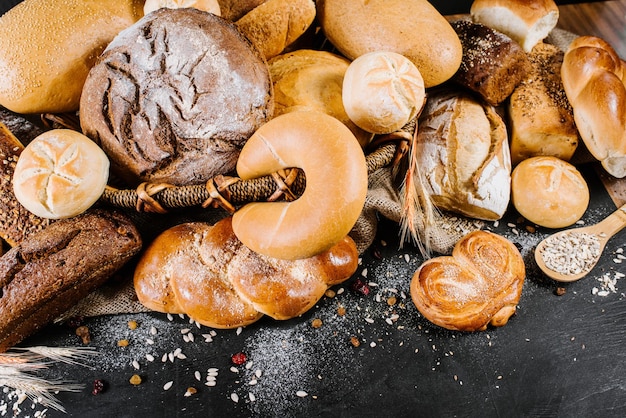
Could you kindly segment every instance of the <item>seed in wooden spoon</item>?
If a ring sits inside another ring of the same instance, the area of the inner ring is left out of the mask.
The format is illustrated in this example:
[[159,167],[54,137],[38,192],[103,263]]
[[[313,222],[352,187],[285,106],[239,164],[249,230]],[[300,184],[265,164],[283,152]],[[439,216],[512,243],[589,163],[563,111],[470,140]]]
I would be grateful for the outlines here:
[[547,268],[561,274],[570,275],[575,275],[591,270],[600,254],[600,241],[598,237],[593,234],[577,232],[575,230],[560,234],[554,235],[545,240],[545,244],[540,253],[543,260]]

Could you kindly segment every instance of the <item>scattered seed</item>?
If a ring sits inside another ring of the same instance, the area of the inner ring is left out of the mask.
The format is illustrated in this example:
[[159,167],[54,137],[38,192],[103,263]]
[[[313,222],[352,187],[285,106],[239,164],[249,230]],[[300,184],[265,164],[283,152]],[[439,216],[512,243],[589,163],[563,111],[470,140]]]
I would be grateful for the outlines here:
[[307,392],[302,390],[298,390],[297,392],[296,390],[296,395],[299,397],[303,397],[301,398],[308,396],[308,393]]
[[167,391],[168,390],[173,386],[173,381],[170,381],[164,384],[163,389]]
[[129,322],[128,320],[128,327],[129,329],[134,330],[138,327],[138,323],[134,320],[130,320]]
[[233,402],[238,403],[239,401],[239,396],[235,393],[231,393],[230,397]]
[[320,328],[322,325],[323,324],[321,319],[317,318],[316,318],[312,321],[311,326],[314,328]]
[[117,342],[117,346],[120,347],[125,347],[129,345],[129,341],[126,339],[122,339]]
[[130,384],[134,385],[136,386],[141,384],[142,383],[142,379],[139,375],[135,374],[131,376],[131,377],[129,380]]

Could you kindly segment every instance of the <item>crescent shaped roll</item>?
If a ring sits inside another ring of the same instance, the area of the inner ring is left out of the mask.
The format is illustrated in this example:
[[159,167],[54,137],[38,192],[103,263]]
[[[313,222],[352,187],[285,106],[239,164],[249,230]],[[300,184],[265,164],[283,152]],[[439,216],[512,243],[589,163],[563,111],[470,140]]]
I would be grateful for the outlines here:
[[307,258],[329,249],[349,233],[362,211],[368,187],[368,173],[364,154],[356,138],[344,124],[327,114],[316,111],[297,111],[278,116],[259,128],[251,137],[243,148],[237,164],[238,175],[244,180],[263,176],[285,168],[301,168],[306,175],[306,189],[299,198],[291,202],[256,202],[245,205],[233,215],[233,228],[236,235],[245,245],[254,251],[267,256],[283,259],[294,259]]

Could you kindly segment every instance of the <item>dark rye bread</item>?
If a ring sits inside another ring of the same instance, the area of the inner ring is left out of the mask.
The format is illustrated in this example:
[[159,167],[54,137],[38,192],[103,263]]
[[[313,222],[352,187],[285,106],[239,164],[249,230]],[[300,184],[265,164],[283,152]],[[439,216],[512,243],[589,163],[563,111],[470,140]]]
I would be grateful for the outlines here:
[[484,25],[465,20],[460,20],[450,23],[462,42],[463,54],[461,64],[457,72],[451,79],[457,83],[475,92],[488,103],[494,106],[498,106],[508,98],[530,69],[530,63],[526,54],[520,45],[507,36]]
[[94,210],[72,218],[59,220],[40,232],[26,239],[3,255],[0,260],[0,353],[5,351],[48,324],[104,282],[141,250],[142,242],[139,232],[126,216],[115,211]]
[[11,246],[15,246],[26,237],[37,232],[48,226],[53,221],[36,216],[19,203],[13,192],[12,179],[18,158],[24,148],[24,146],[4,123],[13,121],[12,126],[16,127],[17,118],[9,118],[9,114],[2,113],[0,121],[0,237]]
[[234,169],[240,150],[251,135],[273,115],[273,91],[267,63],[261,54],[233,23],[213,14],[190,8],[173,9],[162,8],[145,16],[134,25],[120,33],[109,45],[90,72],[83,89],[80,106],[80,121],[83,132],[101,146],[111,161],[111,171],[133,186],[145,181],[170,183],[177,185],[201,184],[219,174],[226,174]]

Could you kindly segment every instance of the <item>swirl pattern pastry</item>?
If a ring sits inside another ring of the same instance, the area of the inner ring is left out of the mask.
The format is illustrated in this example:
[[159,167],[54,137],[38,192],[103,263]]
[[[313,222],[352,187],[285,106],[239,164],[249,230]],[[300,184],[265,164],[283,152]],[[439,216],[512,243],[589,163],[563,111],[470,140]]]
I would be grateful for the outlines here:
[[488,325],[503,326],[516,311],[516,306],[520,298],[525,275],[525,266],[521,255],[515,245],[505,238],[487,231],[474,231],[461,239],[455,246],[451,256],[436,257],[423,263],[413,276],[410,288],[412,299],[419,311],[431,322],[446,329],[464,331],[477,331],[486,329]]

